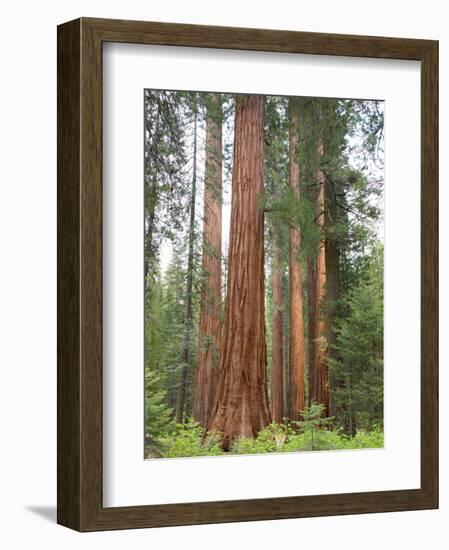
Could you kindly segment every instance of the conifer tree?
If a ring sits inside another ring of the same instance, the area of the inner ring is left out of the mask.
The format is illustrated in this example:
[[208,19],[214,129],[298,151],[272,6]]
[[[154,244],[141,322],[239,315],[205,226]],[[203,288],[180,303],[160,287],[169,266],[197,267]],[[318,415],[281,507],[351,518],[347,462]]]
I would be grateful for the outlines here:
[[221,434],[221,445],[224,450],[228,450],[232,441],[237,437],[255,437],[259,431],[271,422],[271,417],[268,400],[266,362],[264,285],[264,218],[263,207],[264,165],[264,97],[253,95],[239,95],[236,99],[232,185],[232,206],[228,264],[228,278],[224,320],[222,351],[218,385],[209,429]]

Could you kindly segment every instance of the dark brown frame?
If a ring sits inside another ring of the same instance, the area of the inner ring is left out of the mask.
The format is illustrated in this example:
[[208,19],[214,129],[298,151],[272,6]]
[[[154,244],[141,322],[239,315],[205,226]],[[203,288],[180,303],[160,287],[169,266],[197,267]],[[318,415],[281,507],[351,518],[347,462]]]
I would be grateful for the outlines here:
[[[82,18],[58,26],[58,514],[58,523],[80,531],[150,527],[379,512],[438,508],[438,211],[438,42],[425,40],[357,36],[115,20]],[[421,216],[421,489],[258,499],[234,501],[104,508],[102,502],[102,42],[120,42],[198,47],[396,59],[421,61],[421,149],[422,153]]]

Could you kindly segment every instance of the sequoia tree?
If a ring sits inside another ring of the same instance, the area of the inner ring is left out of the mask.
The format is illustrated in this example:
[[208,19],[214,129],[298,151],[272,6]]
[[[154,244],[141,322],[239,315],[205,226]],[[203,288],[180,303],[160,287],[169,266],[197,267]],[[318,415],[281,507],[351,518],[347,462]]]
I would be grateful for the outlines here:
[[221,248],[222,230],[222,113],[221,99],[219,95],[214,94],[208,97],[206,120],[206,138],[204,190],[203,240],[202,261],[202,277],[197,360],[197,366],[194,389],[193,416],[202,426],[207,427],[213,403],[218,375],[221,333]]
[[272,277],[273,312],[272,317],[272,368],[271,391],[271,408],[273,421],[281,423],[284,415],[284,406],[283,367],[283,311],[282,288],[282,280],[281,257],[279,248],[274,241],[273,246]]
[[[327,353],[327,327],[325,307],[326,291],[326,269],[325,246],[324,230],[325,222],[325,177],[323,172],[319,166],[316,175],[317,194],[316,207],[316,222],[320,236],[319,244],[315,267],[314,314],[314,336],[313,359],[311,376],[312,388],[311,396],[313,401],[323,404],[325,408],[323,416],[327,416],[329,411],[329,399]],[[321,141],[318,147],[318,157],[319,161],[323,155],[323,146]]]
[[[305,354],[304,349],[304,340],[302,286],[301,267],[299,255],[301,236],[298,224],[290,229],[290,366],[291,388],[291,418],[296,419],[304,408],[304,396],[305,392],[304,375]],[[289,103],[289,182],[290,188],[295,197],[299,200],[300,186],[300,172],[297,151],[299,140],[299,124],[298,101],[290,98]]]
[[209,429],[221,433],[221,447],[228,451],[234,438],[239,437],[253,438],[263,428],[271,422],[267,386],[264,291],[264,216],[262,203],[264,184],[264,97],[256,95],[238,95],[236,99],[232,183],[232,199],[228,265],[227,294],[226,298],[219,378]]

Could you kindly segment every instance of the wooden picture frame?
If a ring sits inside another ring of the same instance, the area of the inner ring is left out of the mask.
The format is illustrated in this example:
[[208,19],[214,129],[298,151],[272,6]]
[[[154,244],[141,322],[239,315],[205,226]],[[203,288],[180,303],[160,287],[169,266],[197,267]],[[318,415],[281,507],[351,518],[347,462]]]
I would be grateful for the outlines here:
[[[438,508],[438,211],[438,42],[425,40],[357,36],[115,20],[82,18],[58,26],[58,479],[58,523],[80,531],[87,531],[290,518],[427,509]],[[105,508],[102,502],[102,46],[104,42],[118,42],[274,52],[412,60],[421,61],[421,485],[420,489],[191,503]]]

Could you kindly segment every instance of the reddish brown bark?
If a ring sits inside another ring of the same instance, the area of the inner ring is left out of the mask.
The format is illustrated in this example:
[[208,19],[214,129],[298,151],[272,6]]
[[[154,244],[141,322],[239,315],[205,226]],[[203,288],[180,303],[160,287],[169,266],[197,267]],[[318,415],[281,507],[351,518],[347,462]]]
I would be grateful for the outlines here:
[[283,384],[283,313],[282,290],[282,273],[280,265],[280,255],[277,247],[274,243],[274,249],[272,265],[272,283],[273,305],[272,332],[272,368],[271,391],[271,408],[273,421],[281,423],[284,415],[284,408],[283,395],[284,391]]
[[201,425],[207,428],[215,395],[218,373],[221,333],[221,266],[222,214],[222,143],[221,100],[218,95],[212,95],[206,118],[206,143],[203,230],[202,271],[202,280],[199,327],[199,335],[192,415]]
[[[337,335],[335,331],[335,322],[338,311],[340,298],[340,251],[337,233],[338,215],[338,209],[334,190],[331,187],[329,182],[325,180],[325,260],[326,282],[326,307],[327,329],[327,362],[337,359]],[[332,392],[329,392],[329,414],[334,417],[336,413],[336,407],[335,398]],[[335,388],[335,377],[329,374],[329,388]]]
[[[335,329],[335,322],[339,311],[341,279],[340,272],[340,254],[339,227],[340,223],[337,196],[338,190],[335,183],[326,178],[324,186],[325,213],[324,220],[326,279],[326,307],[327,329],[327,359],[328,365],[338,359],[337,336]],[[338,128],[339,124],[338,105],[338,100],[328,100],[326,104],[330,128],[323,143],[325,154],[333,156],[339,152],[335,150],[336,142],[332,128]],[[336,405],[335,392],[329,391],[329,415],[336,416]],[[329,388],[334,390],[338,382],[330,369],[329,376]]]
[[307,358],[308,374],[308,404],[310,405],[313,399],[313,377],[314,359],[315,337],[315,326],[316,304],[316,260],[309,257],[307,261],[307,286],[308,308],[308,343],[307,350],[308,354]]
[[[303,310],[301,266],[299,256],[301,236],[299,227],[295,227],[290,230],[290,365],[291,387],[291,419],[299,419],[300,411],[304,411],[304,397],[305,393],[304,374],[305,359],[304,340]],[[297,148],[299,140],[299,114],[293,99],[289,101],[289,184],[292,191],[298,198],[300,194],[300,171],[297,156]]]
[[227,451],[235,437],[255,437],[259,431],[271,422],[267,389],[264,305],[264,220],[262,202],[264,171],[264,96],[240,95],[236,99],[232,186],[232,201],[228,267],[228,277],[219,378],[209,429],[221,433],[221,447]]
[[[326,262],[324,230],[325,220],[325,178],[322,170],[318,169],[316,178],[317,188],[317,198],[316,221],[320,235],[320,240],[318,253],[316,261],[315,288],[315,325],[314,352],[312,372],[312,400],[325,406],[324,415],[327,416],[329,411],[328,371],[327,360],[327,326],[325,310],[326,290]],[[323,154],[323,147],[321,143],[317,151],[320,158]]]

